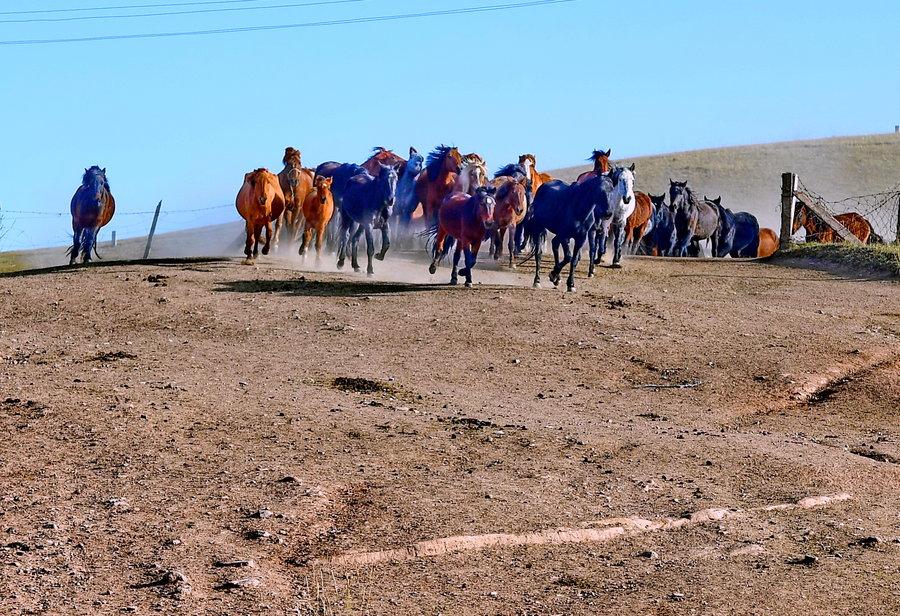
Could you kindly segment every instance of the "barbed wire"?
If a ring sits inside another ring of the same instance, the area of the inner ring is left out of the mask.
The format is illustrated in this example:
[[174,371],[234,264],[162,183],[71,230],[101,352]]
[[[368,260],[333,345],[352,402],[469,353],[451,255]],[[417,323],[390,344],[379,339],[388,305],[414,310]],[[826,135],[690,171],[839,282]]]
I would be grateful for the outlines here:
[[898,240],[897,234],[898,216],[900,216],[900,181],[886,190],[874,193],[845,197],[834,200],[829,200],[807,186],[798,175],[797,180],[799,189],[814,200],[821,206],[833,215],[853,212],[867,219],[875,231],[882,236]]
[[[68,211],[50,212],[31,210],[27,210],[7,209],[0,206],[0,213],[29,215],[31,218],[50,217],[67,217],[72,215]],[[187,209],[169,210],[161,209],[160,216],[169,216],[189,213],[193,213],[228,208],[233,208],[234,204],[224,204],[215,206]],[[143,211],[131,212],[116,211],[115,216],[136,216],[151,215],[155,213],[155,209]],[[21,219],[23,217],[16,217]]]

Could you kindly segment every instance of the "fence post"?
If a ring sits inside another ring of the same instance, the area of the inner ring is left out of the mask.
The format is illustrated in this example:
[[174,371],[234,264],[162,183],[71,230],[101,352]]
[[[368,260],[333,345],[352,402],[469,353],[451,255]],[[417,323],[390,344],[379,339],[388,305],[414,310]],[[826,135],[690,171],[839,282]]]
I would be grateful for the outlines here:
[[895,239],[895,243],[900,244],[900,194],[898,194],[897,213],[896,232]]
[[112,231],[111,232],[111,247],[114,247],[113,248],[117,246],[117,242],[116,231],[114,230]]
[[797,177],[794,173],[788,172],[782,173],[782,196],[781,229],[779,247],[781,250],[786,249],[790,246],[795,212],[796,201],[795,192],[797,185]]
[[162,201],[160,201],[157,206],[155,212],[148,237],[143,258],[145,260],[149,258],[152,242],[155,232],[159,215],[161,209]]

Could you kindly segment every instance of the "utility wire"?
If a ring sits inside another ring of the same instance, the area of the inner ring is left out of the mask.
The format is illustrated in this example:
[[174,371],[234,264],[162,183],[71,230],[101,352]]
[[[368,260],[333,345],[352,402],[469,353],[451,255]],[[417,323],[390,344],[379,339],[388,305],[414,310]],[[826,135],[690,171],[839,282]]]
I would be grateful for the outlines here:
[[575,2],[579,0],[533,0],[531,1],[463,8],[400,14],[352,18],[290,24],[283,24],[173,32],[147,33],[47,39],[0,40],[0,46],[38,45],[106,41],[215,35],[237,33],[335,26],[392,21],[441,16],[482,13]]
[[267,1],[265,0],[201,0],[203,1],[162,3],[135,5],[123,5],[75,8],[39,9],[35,9],[15,11],[1,11],[0,15],[44,14],[104,11],[110,10],[151,8],[180,7],[204,5],[213,5],[236,4]]
[[182,11],[167,11],[151,13],[76,16],[68,17],[33,17],[22,19],[0,19],[0,24],[25,23],[49,23],[66,22],[139,18],[188,15],[218,13],[257,11],[292,8],[344,4],[363,2],[367,0],[316,0],[318,1],[261,6],[229,7],[194,9]]

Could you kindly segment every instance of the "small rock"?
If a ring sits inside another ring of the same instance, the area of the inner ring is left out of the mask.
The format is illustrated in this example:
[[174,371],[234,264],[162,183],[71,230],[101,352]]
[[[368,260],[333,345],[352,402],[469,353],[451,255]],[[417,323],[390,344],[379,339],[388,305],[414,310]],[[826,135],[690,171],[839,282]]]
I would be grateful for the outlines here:
[[512,364],[517,365],[521,363],[521,360],[517,358],[515,358],[511,360],[511,362]]
[[792,560],[788,561],[789,564],[797,564],[807,566],[812,566],[818,564],[819,558],[813,555],[807,554],[802,557],[799,557]]
[[130,504],[128,500],[124,498],[113,497],[105,501],[105,505],[110,508],[116,510],[120,511],[124,511],[130,509]]
[[15,541],[7,544],[6,543],[6,547],[15,550],[22,552],[29,552],[31,548],[25,542]]
[[657,552],[649,550],[648,550],[641,552],[639,555],[640,557],[649,559],[654,560],[659,558],[659,556]]
[[58,527],[54,522],[43,523],[42,528],[45,529],[50,530],[54,530],[58,528]]
[[881,543],[882,539],[876,536],[869,536],[860,539],[855,543],[859,545],[867,548],[871,548],[875,547]]
[[247,532],[245,536],[249,539],[261,540],[265,539],[269,539],[273,536],[267,531],[263,530],[252,530]]
[[279,483],[299,483],[300,481],[299,479],[294,476],[290,475],[288,475],[278,480]]
[[213,563],[213,566],[219,568],[256,568],[256,563],[252,560],[234,560],[230,561],[217,561]]
[[266,519],[270,518],[274,515],[272,511],[264,508],[256,511],[250,514],[249,517],[253,518],[262,519]]
[[495,591],[492,591],[488,593],[488,596],[491,598],[497,598],[499,597],[499,593]]
[[675,592],[671,593],[670,598],[673,601],[682,601],[685,599],[685,595],[682,593],[678,592]]
[[217,588],[222,589],[231,589],[252,588],[259,587],[261,584],[259,578],[243,578],[225,581]]

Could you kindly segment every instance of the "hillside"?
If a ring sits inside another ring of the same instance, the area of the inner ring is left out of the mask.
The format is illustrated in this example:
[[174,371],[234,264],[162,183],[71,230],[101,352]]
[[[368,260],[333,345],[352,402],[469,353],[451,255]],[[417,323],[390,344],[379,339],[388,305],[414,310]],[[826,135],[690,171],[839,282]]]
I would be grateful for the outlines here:
[[[751,212],[758,217],[763,225],[778,230],[779,222],[781,173],[788,171],[796,172],[807,186],[829,200],[881,191],[900,183],[900,134],[883,134],[708,149],[634,158],[626,162],[636,162],[637,184],[640,190],[659,194],[667,190],[669,178],[687,180],[696,193],[723,197],[723,202],[732,209]],[[570,181],[591,167],[586,165],[551,171],[554,176]],[[893,235],[892,230],[881,228],[881,232]],[[609,147],[610,144],[598,143],[598,147]],[[615,144],[611,144],[614,158],[616,154]]]

